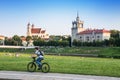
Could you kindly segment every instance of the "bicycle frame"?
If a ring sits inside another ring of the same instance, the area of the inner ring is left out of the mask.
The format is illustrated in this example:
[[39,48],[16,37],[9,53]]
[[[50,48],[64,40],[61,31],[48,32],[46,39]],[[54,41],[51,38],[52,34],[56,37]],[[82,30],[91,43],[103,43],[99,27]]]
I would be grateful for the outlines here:
[[32,57],[34,63],[36,61],[36,57]]

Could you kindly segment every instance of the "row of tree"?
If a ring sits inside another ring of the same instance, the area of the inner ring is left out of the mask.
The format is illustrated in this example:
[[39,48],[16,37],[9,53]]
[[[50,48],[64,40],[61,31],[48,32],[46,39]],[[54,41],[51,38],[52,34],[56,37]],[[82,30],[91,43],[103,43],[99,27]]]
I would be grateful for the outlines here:
[[22,45],[22,41],[20,37],[17,35],[15,35],[11,38],[5,37],[4,44],[5,45],[12,45],[21,46]]
[[97,47],[108,46],[112,47],[110,46],[119,47],[120,47],[120,38],[118,39],[113,39],[101,41],[97,41],[89,42],[85,42],[75,41],[73,42],[73,46],[82,46],[80,47],[84,46],[88,46]]
[[[20,36],[20,37],[17,35],[15,35],[11,38],[5,37],[4,44],[5,45],[13,45],[20,46],[25,45],[23,46],[28,46],[31,42],[32,40],[33,45],[38,46],[61,46],[66,47],[64,46],[69,46],[70,35],[68,38],[66,38],[63,36],[54,36],[54,35],[49,37],[51,38],[47,41],[43,39],[36,37],[27,36],[26,38],[24,36]],[[27,43],[23,43],[22,38],[26,39],[26,42]]]
[[[51,38],[47,41],[44,40],[40,38],[36,37],[32,37],[28,36],[25,38],[27,43],[25,44],[27,44],[26,47],[30,42],[30,40],[32,40],[34,45],[37,46],[64,46],[62,47],[68,46],[72,46],[70,45],[75,46],[120,46],[120,31],[116,30],[111,30],[111,36],[109,40],[100,41],[88,42],[82,42],[74,40],[73,44],[72,42],[71,44],[71,37],[70,36],[64,37],[66,36],[55,36],[53,35],[49,37]],[[20,37],[17,35],[15,35],[11,38],[7,38],[7,36],[4,41],[4,44],[7,45],[15,45],[19,46],[23,45],[22,38],[24,38],[24,36],[20,36]]]
[[32,43],[36,46],[55,46],[55,47],[59,46],[64,47],[69,46],[69,42],[67,41],[52,41],[54,40],[46,42],[45,41],[37,40]]

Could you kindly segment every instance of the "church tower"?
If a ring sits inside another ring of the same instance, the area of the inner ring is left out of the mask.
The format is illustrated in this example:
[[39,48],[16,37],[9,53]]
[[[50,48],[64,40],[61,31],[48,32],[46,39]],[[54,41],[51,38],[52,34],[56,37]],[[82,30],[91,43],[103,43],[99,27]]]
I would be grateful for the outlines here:
[[31,27],[29,22],[27,25],[27,36],[31,36]]
[[77,16],[75,21],[72,22],[71,35],[72,35],[71,38],[72,42],[75,40],[79,39],[78,38],[77,34],[83,31],[84,31],[83,24],[84,22],[79,19],[79,13],[77,11]]

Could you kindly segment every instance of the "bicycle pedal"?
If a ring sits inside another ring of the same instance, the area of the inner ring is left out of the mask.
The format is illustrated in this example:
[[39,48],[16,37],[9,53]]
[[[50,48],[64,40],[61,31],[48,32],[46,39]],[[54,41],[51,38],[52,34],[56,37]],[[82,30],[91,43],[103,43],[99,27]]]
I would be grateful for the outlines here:
[[41,70],[40,66],[38,69],[39,70]]

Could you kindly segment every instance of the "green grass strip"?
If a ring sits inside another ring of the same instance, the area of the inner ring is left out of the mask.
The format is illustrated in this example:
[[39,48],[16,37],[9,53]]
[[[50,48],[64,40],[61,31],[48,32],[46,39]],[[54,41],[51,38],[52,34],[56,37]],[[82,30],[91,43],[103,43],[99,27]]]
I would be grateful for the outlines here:
[[[96,58],[80,57],[64,56],[51,56],[45,55],[45,59],[44,61],[49,63],[51,68],[50,72],[53,73],[60,73],[77,74],[94,75],[105,76],[109,76],[120,77],[120,61],[119,59],[105,58]],[[0,70],[4,70],[17,71],[27,71],[26,67],[28,62],[30,62],[32,60],[30,56],[32,55],[30,54],[19,54],[18,58],[17,56],[16,58],[15,53],[0,53]]]

